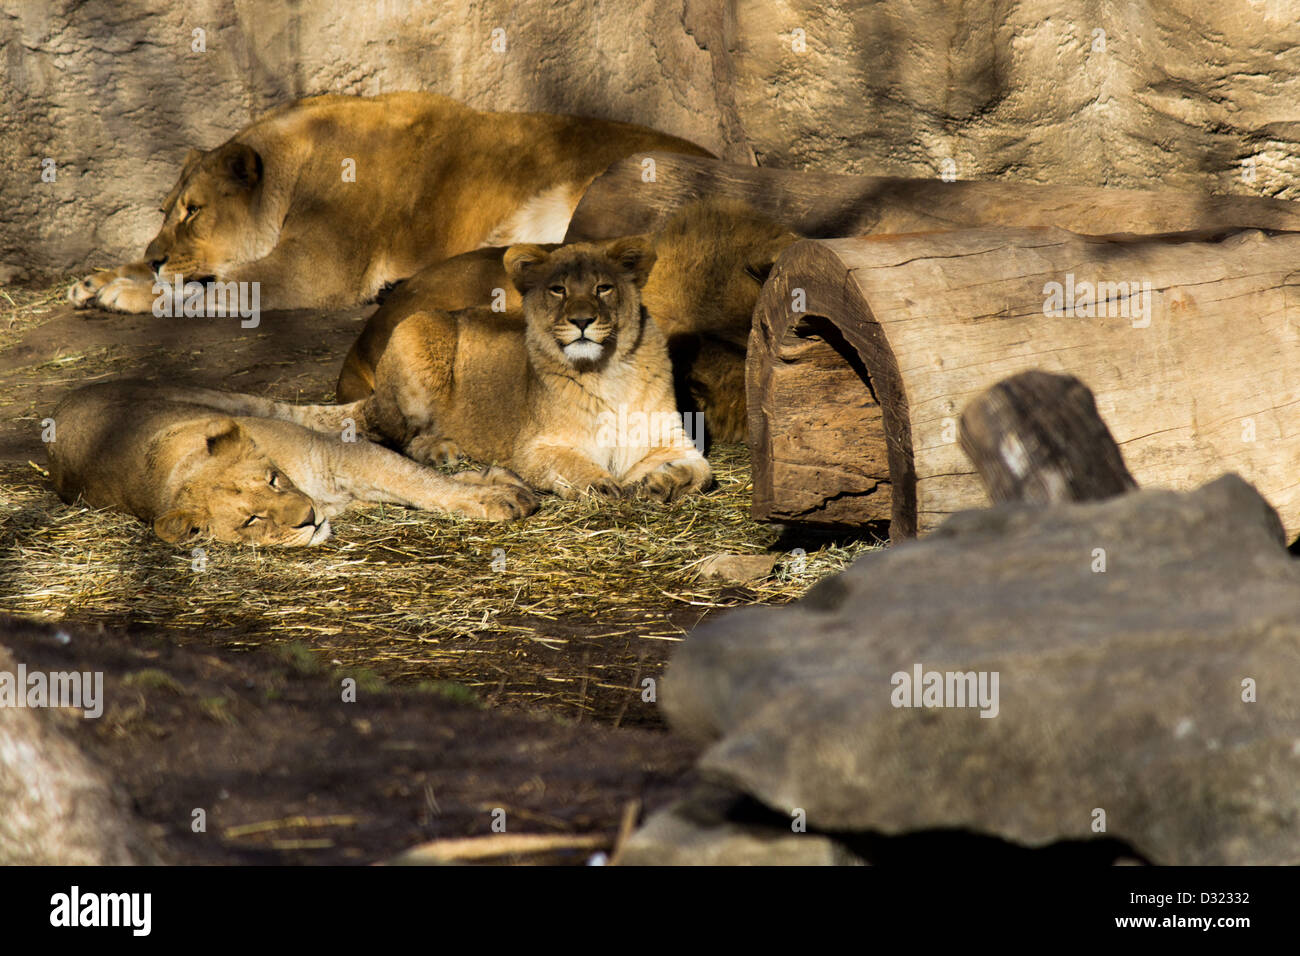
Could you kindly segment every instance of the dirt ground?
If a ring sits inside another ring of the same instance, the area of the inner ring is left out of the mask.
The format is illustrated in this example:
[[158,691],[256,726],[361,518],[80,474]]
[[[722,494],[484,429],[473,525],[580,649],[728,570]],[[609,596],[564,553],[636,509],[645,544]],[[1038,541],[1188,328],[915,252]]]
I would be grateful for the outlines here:
[[[97,720],[75,719],[66,724],[77,741],[131,796],[137,815],[151,827],[165,862],[209,864],[337,864],[383,862],[428,841],[489,835],[497,819],[509,834],[597,837],[601,841],[527,856],[527,862],[582,863],[595,852],[611,850],[628,804],[650,811],[682,793],[689,780],[691,752],[671,734],[611,728],[519,713],[492,713],[439,687],[397,690],[361,676],[354,702],[343,702],[344,669],[324,669],[309,655],[263,650],[241,653],[177,645],[163,636],[51,627],[0,616],[0,641],[33,671],[89,670],[104,672],[105,713]],[[207,816],[203,833],[192,828],[196,808]],[[518,854],[482,862],[519,862]]]
[[[198,384],[306,401],[330,401],[339,364],[367,311],[266,313],[257,329],[242,329],[237,319],[163,319],[71,310],[60,298],[64,284],[0,290],[0,612],[10,613],[0,640],[31,667],[56,660],[105,671],[111,710],[79,732],[89,752],[113,770],[177,862],[376,862],[422,841],[489,834],[493,809],[505,809],[509,832],[583,834],[610,846],[629,805],[644,812],[684,791],[691,754],[664,728],[654,691],[672,648],[702,617],[744,604],[787,602],[874,543],[786,535],[748,519],[749,463],[744,446],[721,446],[711,454],[720,487],[679,508],[547,501],[538,515],[507,527],[381,506],[357,510],[335,520],[335,536],[321,548],[276,550],[213,546],[196,555],[161,543],[136,519],[58,502],[42,473],[41,422],[68,388],[116,376]],[[694,565],[716,551],[776,553],[773,578],[747,587],[695,580]],[[581,863],[589,849],[514,860]],[[341,704],[339,682],[350,675],[363,690],[356,703]],[[195,806],[209,809],[207,834],[192,834],[188,821]]]

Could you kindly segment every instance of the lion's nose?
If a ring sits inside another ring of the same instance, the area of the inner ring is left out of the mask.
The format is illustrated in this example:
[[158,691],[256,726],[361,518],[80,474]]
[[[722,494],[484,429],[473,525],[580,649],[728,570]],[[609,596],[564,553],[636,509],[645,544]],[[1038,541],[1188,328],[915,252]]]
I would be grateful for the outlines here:
[[314,508],[308,510],[306,519],[294,528],[315,527],[318,523],[316,519]]
[[594,323],[595,318],[583,316],[581,317],[570,317],[569,321],[578,328],[579,332],[584,332],[587,327]]
[[162,266],[166,264],[167,258],[165,257],[160,259],[153,259],[149,260],[149,264],[154,273],[158,273]]

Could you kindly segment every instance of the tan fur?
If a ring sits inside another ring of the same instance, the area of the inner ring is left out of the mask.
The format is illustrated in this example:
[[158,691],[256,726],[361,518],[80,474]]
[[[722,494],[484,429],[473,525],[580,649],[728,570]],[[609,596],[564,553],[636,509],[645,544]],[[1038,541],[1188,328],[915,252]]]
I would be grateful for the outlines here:
[[394,329],[401,321],[417,312],[454,311],[484,306],[500,315],[507,315],[522,329],[522,299],[506,273],[503,261],[505,247],[492,247],[465,253],[427,267],[397,286],[370,317],[345,358],[336,388],[339,402],[351,402],[367,397],[374,389],[374,371]]
[[[511,247],[504,256],[505,269],[523,298],[523,320],[484,309],[456,312],[418,311],[398,323],[376,368],[374,394],[362,402],[366,426],[423,462],[465,456],[508,466],[533,487],[565,496],[642,494],[667,502],[707,486],[712,479],[708,464],[686,434],[676,410],[671,370],[662,334],[641,308],[638,290],[645,282],[654,255],[648,241],[634,237],[601,244],[573,244],[551,251],[535,245]],[[619,415],[648,427],[619,430]]]
[[[744,364],[753,311],[761,285],[780,252],[799,237],[738,201],[710,200],[688,205],[669,219],[654,237],[656,260],[641,296],[648,312],[666,336],[673,363],[679,408],[703,410],[709,434],[717,441],[742,441],[746,432]],[[432,266],[403,282],[371,317],[344,361],[337,388],[339,401],[357,401],[374,389],[374,371],[386,349],[393,330],[406,318],[418,312],[450,311],[489,304],[497,289],[507,314],[494,321],[523,321],[516,313],[520,301],[506,275],[503,249],[482,249]],[[411,348],[412,329],[403,339]]]
[[[710,155],[684,140],[628,124],[568,116],[481,112],[432,93],[403,92],[371,97],[325,95],[303,99],[267,113],[224,144],[208,152],[191,151],[179,179],[163,203],[164,223],[141,261],[86,277],[68,291],[74,304],[127,312],[151,312],[156,262],[158,279],[260,283],[260,309],[341,307],[371,300],[382,288],[430,264],[494,241],[555,241],[561,214],[571,213],[589,182],[617,159],[654,150]],[[355,161],[355,182],[343,180],[344,160]]]
[[669,219],[656,237],[657,264],[642,294],[647,310],[665,334],[674,367],[680,406],[702,409],[710,435],[720,442],[744,441],[747,436],[747,410],[744,367],[753,314],[760,289],[781,252],[800,237],[739,201],[714,200],[693,204]]
[[387,502],[496,520],[520,517],[536,509],[536,498],[516,478],[500,469],[448,477],[365,440],[345,441],[342,431],[314,431],[303,424],[260,415],[294,409],[289,415],[323,427],[340,424],[354,409],[344,405],[313,416],[318,406],[292,407],[249,396],[198,389],[158,388],[122,382],[91,385],[69,394],[53,412],[55,440],[48,445],[51,477],[60,498],[127,512],[152,523],[158,536],[173,543],[206,536],[220,541],[291,546],[318,544],[330,535],[329,519],[356,501]]

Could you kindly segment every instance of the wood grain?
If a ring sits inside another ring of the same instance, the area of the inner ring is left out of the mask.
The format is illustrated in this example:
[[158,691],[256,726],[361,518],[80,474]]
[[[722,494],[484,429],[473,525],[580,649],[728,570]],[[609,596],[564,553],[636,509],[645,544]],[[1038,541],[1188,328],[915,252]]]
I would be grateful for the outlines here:
[[714,196],[740,199],[804,236],[819,238],[958,229],[990,225],[1019,226],[1054,226],[1085,235],[1110,236],[1195,232],[1207,238],[1246,228],[1300,231],[1300,211],[1296,203],[1254,197],[1216,196],[1167,190],[1124,190],[1083,186],[1026,184],[1003,181],[968,182],[847,175],[746,166],[704,158],[652,152],[654,180],[647,182],[642,156],[615,163],[589,186],[571,218],[566,242],[601,239],[655,230],[668,215],[687,202]]
[[[769,518],[787,512],[788,486],[799,485],[798,511],[816,514],[816,502],[852,502],[860,475],[877,474],[888,464],[892,537],[927,531],[953,512],[988,502],[980,480],[959,446],[957,421],[965,406],[993,384],[1030,368],[1076,376],[1095,393],[1098,412],[1113,434],[1133,476],[1143,486],[1191,489],[1229,470],[1242,475],[1273,503],[1292,537],[1300,526],[1300,264],[1300,236],[1247,230],[1213,242],[1194,236],[1115,240],[1082,237],[1057,229],[974,229],[927,235],[864,237],[795,243],[781,258],[760,301],[748,368],[755,463],[755,514]],[[825,371],[820,364],[783,351],[818,316],[834,326],[860,359],[855,393],[844,369]],[[771,437],[808,426],[813,411],[787,394],[818,396],[821,416],[842,426],[832,441],[806,441],[788,464]],[[1129,283],[1132,291],[1088,308],[1080,296],[1057,311],[1048,300],[1049,282],[1082,290],[1081,282]],[[872,390],[881,407],[878,424],[850,410]],[[862,508],[840,507],[845,523],[876,519],[880,500]],[[807,313],[791,314],[791,290],[804,289]],[[784,393],[771,387],[780,364]]]

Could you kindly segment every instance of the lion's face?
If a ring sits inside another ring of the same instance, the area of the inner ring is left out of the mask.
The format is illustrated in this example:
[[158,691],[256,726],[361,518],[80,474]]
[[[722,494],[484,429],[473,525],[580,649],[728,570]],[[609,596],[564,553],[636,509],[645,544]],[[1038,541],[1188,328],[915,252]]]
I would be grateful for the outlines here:
[[642,320],[639,290],[645,282],[655,258],[650,243],[641,237],[630,237],[607,243],[576,243],[549,252],[537,245],[512,246],[503,258],[510,278],[523,296],[529,347],[580,372],[597,371],[635,346]]
[[319,515],[311,498],[298,489],[255,444],[232,418],[214,418],[196,431],[197,450],[180,466],[188,470],[169,510],[154,521],[155,532],[166,541],[174,543],[207,536],[221,542],[289,546],[304,546],[320,543],[330,535],[329,522]]
[[163,203],[164,223],[146,250],[145,257],[161,280],[179,276],[184,281],[201,281],[219,276],[229,267],[258,257],[255,213],[263,171],[260,154],[245,144],[230,143],[206,153],[191,151],[178,181]]

